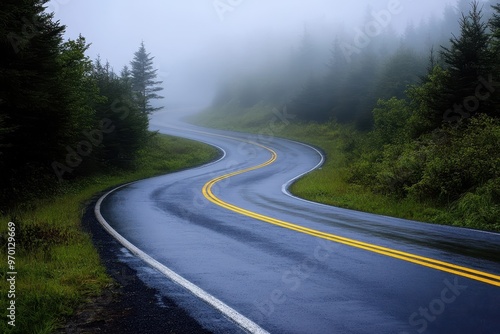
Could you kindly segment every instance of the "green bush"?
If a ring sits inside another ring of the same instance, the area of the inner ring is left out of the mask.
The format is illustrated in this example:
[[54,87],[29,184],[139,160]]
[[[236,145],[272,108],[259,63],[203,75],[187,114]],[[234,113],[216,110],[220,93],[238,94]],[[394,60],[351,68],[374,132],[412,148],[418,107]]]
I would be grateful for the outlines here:
[[384,150],[383,155],[383,161],[379,166],[375,179],[379,191],[388,194],[392,194],[401,197],[405,197],[410,187],[420,180],[425,162],[425,153],[419,150],[416,143],[402,145],[387,145]]
[[408,138],[408,121],[411,116],[411,112],[409,108],[406,100],[400,99],[392,98],[389,100],[379,100],[376,107],[373,111],[375,126],[374,135],[375,133],[375,138],[379,144],[384,145],[384,144],[401,143],[406,142]]
[[474,192],[467,192],[456,204],[457,214],[462,217],[464,225],[471,227],[476,227],[482,225],[490,225],[492,229],[498,230],[500,227],[500,177],[487,182],[485,185],[479,188]]
[[459,199],[466,193],[474,191],[485,184],[490,180],[500,176],[500,153],[498,149],[500,142],[500,126],[499,121],[483,115],[471,119],[464,129],[453,129],[443,130],[445,140],[438,141],[434,140],[426,147],[428,157],[423,174],[422,179],[411,187],[410,193],[419,198],[436,198],[440,200],[451,202]]

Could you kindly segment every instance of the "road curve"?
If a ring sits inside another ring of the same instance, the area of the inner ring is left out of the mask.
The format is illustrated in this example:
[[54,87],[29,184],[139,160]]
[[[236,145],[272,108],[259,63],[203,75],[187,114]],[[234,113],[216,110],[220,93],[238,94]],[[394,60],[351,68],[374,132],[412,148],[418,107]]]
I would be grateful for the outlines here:
[[[312,203],[291,196],[286,188],[290,181],[318,166],[324,158],[313,148],[299,143],[271,137],[199,128],[172,120],[167,112],[153,118],[152,127],[164,133],[205,142],[220,148],[224,155],[219,161],[202,167],[150,179],[125,186],[107,196],[100,204],[100,213],[113,230],[161,267],[165,267],[248,321],[245,331],[284,333],[500,333],[498,306],[500,302],[500,234],[421,223],[369,214]],[[200,306],[183,303],[184,307],[214,332],[234,332],[227,323],[194,309]]]

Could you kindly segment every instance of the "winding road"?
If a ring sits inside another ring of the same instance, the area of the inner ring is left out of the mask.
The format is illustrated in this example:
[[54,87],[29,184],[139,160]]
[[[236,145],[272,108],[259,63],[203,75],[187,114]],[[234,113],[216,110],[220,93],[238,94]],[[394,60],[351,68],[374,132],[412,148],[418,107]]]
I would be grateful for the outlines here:
[[[287,187],[298,177],[320,166],[324,159],[320,152],[308,145],[272,137],[200,128],[174,120],[168,112],[155,116],[151,127],[163,133],[204,142],[219,148],[223,156],[217,161],[208,165],[130,184],[109,193],[98,202],[96,213],[102,224],[131,252],[157,270],[168,284],[177,286],[176,299],[204,326],[214,332],[297,333],[500,333],[500,234],[428,224],[358,212],[314,203],[293,197]],[[144,275],[146,281],[149,272],[145,264]],[[159,278],[153,284],[162,284]]]

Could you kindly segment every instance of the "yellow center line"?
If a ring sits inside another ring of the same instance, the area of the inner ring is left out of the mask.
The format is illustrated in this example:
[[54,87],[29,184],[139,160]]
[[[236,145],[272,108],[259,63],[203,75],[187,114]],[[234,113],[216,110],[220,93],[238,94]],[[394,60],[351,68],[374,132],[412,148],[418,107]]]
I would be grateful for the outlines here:
[[204,197],[215,204],[231,211],[271,224],[327,240],[376,253],[420,265],[442,271],[469,278],[478,281],[496,286],[500,286],[500,276],[461,266],[405,252],[372,244],[327,233],[305,227],[270,217],[244,209],[223,201],[215,195],[212,191],[213,186],[219,182],[228,178],[262,168],[272,164],[277,160],[277,153],[270,148],[257,143],[221,135],[215,135],[249,143],[263,148],[271,153],[271,158],[267,161],[259,165],[220,176],[206,183],[202,190]]

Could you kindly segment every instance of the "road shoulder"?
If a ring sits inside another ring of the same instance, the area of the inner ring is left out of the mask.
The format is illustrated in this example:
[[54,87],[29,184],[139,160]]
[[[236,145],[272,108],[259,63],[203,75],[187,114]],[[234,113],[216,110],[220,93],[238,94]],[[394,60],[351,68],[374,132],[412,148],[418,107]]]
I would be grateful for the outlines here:
[[82,220],[82,228],[90,235],[108,274],[114,280],[114,284],[106,288],[100,296],[79,307],[74,316],[67,321],[65,327],[58,330],[58,333],[170,333],[212,333],[204,328],[173,300],[166,297],[155,289],[147,286],[138,276],[138,272],[120,259],[121,245],[104,230],[97,220],[94,214],[94,207],[97,200],[101,195],[97,195],[85,208]]

